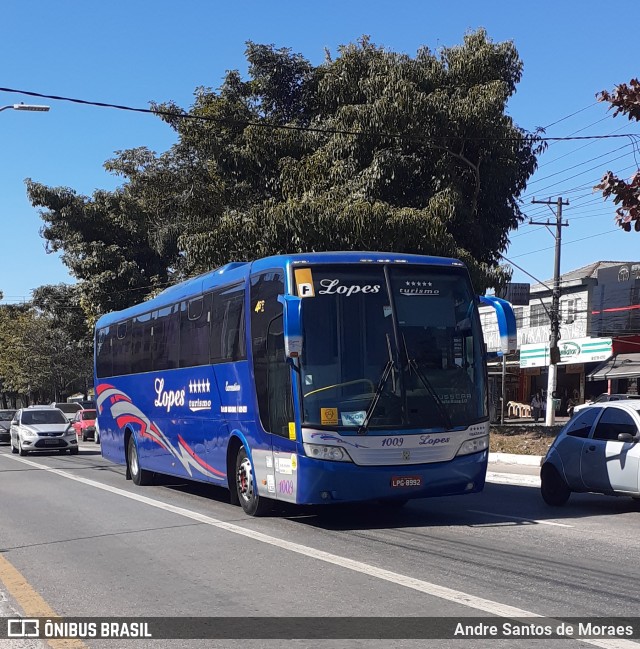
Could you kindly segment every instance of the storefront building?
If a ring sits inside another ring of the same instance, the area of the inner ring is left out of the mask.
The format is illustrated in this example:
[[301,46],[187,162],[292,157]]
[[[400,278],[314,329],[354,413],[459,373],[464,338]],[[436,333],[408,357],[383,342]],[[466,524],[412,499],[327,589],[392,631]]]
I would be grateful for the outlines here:
[[[622,262],[600,261],[560,276],[561,290],[559,315],[560,329],[560,361],[558,368],[556,393],[563,401],[572,396],[582,402],[603,392],[637,392],[640,375],[640,262]],[[547,389],[552,281],[530,287],[528,304],[514,307],[518,331],[518,353],[505,359],[505,399],[512,400],[529,403],[533,392]],[[481,318],[488,351],[499,350],[497,326],[489,312],[481,309]],[[502,372],[502,360],[490,366],[490,377],[496,377]]]

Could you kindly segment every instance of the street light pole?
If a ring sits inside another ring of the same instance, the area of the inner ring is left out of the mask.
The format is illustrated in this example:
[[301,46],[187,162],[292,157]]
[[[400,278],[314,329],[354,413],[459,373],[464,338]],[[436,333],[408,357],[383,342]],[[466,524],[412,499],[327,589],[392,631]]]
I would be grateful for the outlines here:
[[0,107],[0,112],[9,109],[23,111],[46,112],[50,110],[50,106],[46,105],[39,105],[19,103],[20,104],[15,104],[3,106]]

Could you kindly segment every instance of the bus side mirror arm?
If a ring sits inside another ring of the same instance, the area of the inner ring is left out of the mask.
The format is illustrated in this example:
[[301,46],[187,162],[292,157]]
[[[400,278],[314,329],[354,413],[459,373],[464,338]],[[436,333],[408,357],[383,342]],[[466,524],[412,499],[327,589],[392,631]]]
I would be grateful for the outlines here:
[[500,352],[496,355],[500,356],[514,353],[517,349],[517,335],[515,315],[511,304],[505,300],[491,296],[479,296],[480,304],[492,307],[496,313],[498,326],[500,337]]
[[283,306],[283,325],[285,354],[286,358],[291,360],[299,358],[302,352],[303,344],[301,313],[301,305],[302,301],[300,297],[289,295],[279,295],[277,299]]

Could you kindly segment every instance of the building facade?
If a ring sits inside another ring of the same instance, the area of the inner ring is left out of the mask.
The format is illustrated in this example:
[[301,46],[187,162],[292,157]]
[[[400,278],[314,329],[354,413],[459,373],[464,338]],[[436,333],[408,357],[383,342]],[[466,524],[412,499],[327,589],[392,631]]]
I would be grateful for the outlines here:
[[[559,343],[560,359],[558,366],[556,396],[562,401],[561,410],[565,410],[569,397],[581,403],[603,392],[637,392],[640,373],[640,262],[599,261],[562,275],[560,279],[561,294],[559,307],[560,339]],[[518,353],[506,359],[505,400],[528,403],[537,390],[546,391],[548,378],[550,330],[553,280],[530,286],[528,305],[514,306],[518,333]],[[499,340],[493,314],[481,308],[481,318],[488,351],[499,350]],[[502,362],[493,364],[490,373],[491,380],[502,373]]]

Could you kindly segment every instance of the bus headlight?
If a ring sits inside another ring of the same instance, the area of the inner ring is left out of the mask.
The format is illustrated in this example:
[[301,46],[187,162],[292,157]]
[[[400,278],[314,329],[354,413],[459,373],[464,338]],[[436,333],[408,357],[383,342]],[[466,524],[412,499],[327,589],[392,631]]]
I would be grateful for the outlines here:
[[463,442],[458,451],[457,456],[464,455],[480,452],[487,449],[489,446],[489,436],[485,435],[477,438],[467,440]]
[[303,445],[305,453],[308,457],[315,459],[324,460],[344,462],[353,462],[346,450],[337,446],[323,445],[309,444],[305,443]]

